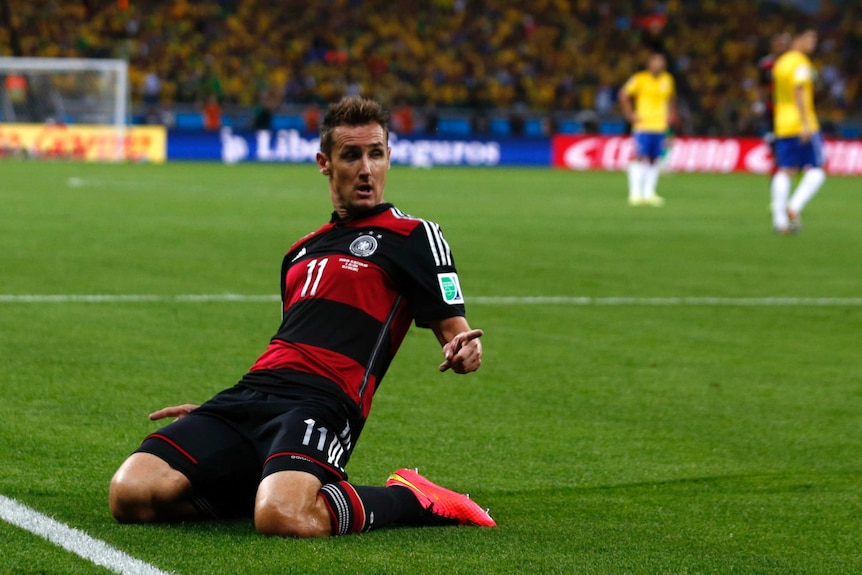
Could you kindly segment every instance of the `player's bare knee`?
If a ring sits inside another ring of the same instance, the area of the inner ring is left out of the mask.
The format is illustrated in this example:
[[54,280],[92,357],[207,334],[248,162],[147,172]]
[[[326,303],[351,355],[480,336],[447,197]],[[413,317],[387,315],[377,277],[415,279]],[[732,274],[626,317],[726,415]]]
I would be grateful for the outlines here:
[[169,520],[180,515],[179,509],[190,488],[188,480],[181,474],[163,466],[157,462],[155,467],[150,466],[154,462],[132,457],[123,464],[113,477],[109,489],[109,502],[111,511],[116,520],[122,523],[147,523],[162,520]]
[[331,529],[329,525],[324,525],[309,514],[290,510],[282,507],[268,506],[256,508],[254,518],[256,530],[261,534],[267,536],[302,538],[325,537],[331,535]]
[[302,533],[301,522],[294,515],[274,507],[256,508],[254,519],[256,530],[261,534],[266,536],[287,537],[309,537]]
[[155,520],[155,511],[149,490],[143,488],[141,484],[118,472],[111,481],[109,492],[109,502],[111,513],[119,523],[147,523]]

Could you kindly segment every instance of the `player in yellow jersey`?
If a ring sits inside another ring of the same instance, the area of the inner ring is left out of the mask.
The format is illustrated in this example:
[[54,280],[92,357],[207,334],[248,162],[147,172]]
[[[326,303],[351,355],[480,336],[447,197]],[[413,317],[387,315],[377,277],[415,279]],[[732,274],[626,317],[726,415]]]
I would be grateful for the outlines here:
[[648,57],[646,69],[636,73],[624,84],[619,93],[619,103],[626,118],[632,125],[632,131],[635,147],[635,156],[628,166],[629,198],[630,205],[642,205],[661,206],[665,200],[656,194],[656,190],[660,169],[660,159],[671,118],[675,117],[675,85],[673,77],[666,70],[667,64],[665,54],[654,50]]
[[[814,85],[815,70],[809,58],[817,43],[817,32],[812,29],[806,29],[794,37],[790,50],[782,55],[773,66],[774,92],[774,109],[775,159],[778,169],[771,182],[773,226],[776,231],[783,234],[795,233],[799,228],[802,209],[818,191],[825,180],[825,153],[819,126],[814,107]],[[804,172],[791,197],[792,179],[801,168]]]

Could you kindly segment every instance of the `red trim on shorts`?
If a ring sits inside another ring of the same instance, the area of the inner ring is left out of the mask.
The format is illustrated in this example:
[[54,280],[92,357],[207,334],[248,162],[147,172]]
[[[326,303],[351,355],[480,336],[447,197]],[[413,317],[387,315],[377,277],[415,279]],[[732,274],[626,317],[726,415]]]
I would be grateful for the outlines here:
[[153,438],[160,439],[166,442],[187,458],[194,464],[197,465],[198,461],[185,450],[181,447],[175,442],[169,438],[160,434],[156,433],[148,436],[148,439]]
[[292,456],[312,463],[328,470],[332,473],[341,478],[345,475],[336,468],[321,461],[311,457],[303,453],[295,452],[279,452],[271,455],[264,461],[263,468],[272,460],[279,457],[288,456]]

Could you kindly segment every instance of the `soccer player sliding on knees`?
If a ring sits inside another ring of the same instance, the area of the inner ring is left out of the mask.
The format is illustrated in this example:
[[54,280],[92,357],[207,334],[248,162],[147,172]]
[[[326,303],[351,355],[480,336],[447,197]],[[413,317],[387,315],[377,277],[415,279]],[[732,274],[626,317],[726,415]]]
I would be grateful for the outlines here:
[[[150,419],[176,418],[146,438],[117,471],[110,484],[109,501],[113,516],[122,523],[146,523],[193,519],[250,517],[261,534],[290,537],[316,537],[347,534],[398,525],[496,525],[490,514],[465,495],[443,488],[411,469],[399,469],[381,486],[362,486],[349,482],[346,466],[367,421],[377,389],[412,323],[432,331],[440,344],[444,358],[438,369],[464,375],[478,370],[482,361],[481,330],[471,328],[467,321],[461,284],[450,248],[438,224],[406,214],[382,198],[390,162],[388,114],[374,101],[352,96],[332,105],[323,120],[317,168],[327,180],[334,210],[328,223],[295,243],[283,258],[281,273],[282,320],[268,346],[240,381],[201,405],[183,404],[152,412]],[[426,440],[417,429],[416,442]]]

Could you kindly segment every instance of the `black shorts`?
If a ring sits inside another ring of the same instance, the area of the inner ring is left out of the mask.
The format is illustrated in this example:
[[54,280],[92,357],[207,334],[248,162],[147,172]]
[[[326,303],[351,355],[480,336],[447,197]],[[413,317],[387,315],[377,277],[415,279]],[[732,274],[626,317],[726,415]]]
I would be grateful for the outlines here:
[[295,470],[313,474],[323,483],[348,479],[344,468],[352,452],[354,444],[353,433],[345,412],[340,414],[338,407],[316,398],[294,399],[261,392],[239,385],[218,394],[182,419],[177,420],[147,437],[136,451],[154,454],[188,477],[195,491],[195,496],[205,498],[218,516],[246,516],[251,514],[258,485],[263,478],[278,471]]

